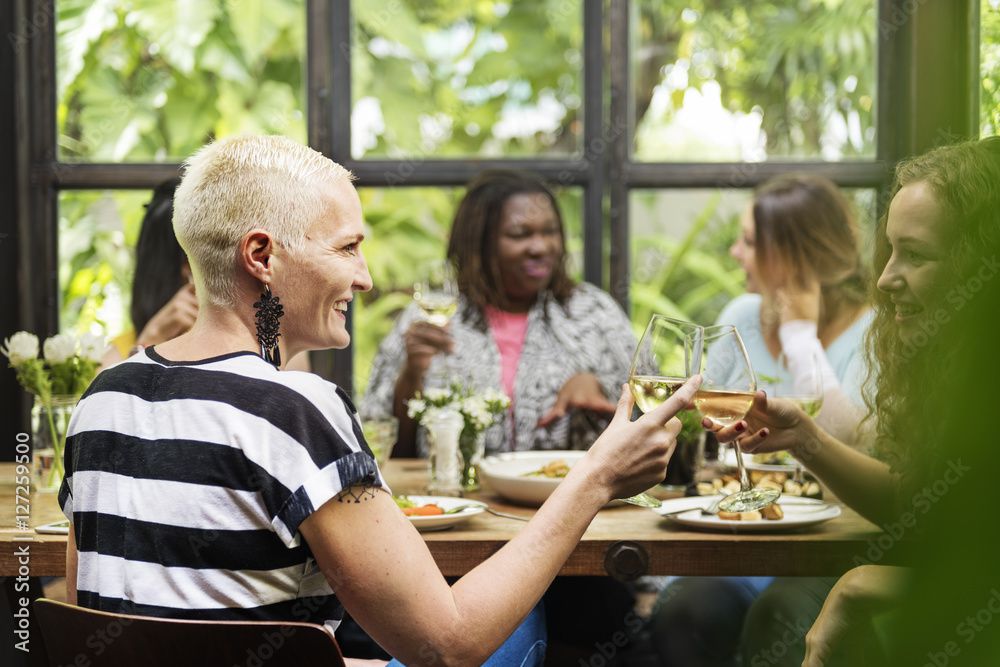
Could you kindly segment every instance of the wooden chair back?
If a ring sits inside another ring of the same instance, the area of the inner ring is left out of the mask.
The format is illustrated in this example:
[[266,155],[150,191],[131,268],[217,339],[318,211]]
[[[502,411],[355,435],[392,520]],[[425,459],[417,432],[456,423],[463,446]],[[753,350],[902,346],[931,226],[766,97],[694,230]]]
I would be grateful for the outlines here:
[[101,612],[42,598],[35,601],[34,610],[42,633],[50,667],[84,665],[95,667],[234,667],[297,667],[305,665],[344,667],[343,659],[333,634],[325,625],[293,622],[208,621],[168,619]]

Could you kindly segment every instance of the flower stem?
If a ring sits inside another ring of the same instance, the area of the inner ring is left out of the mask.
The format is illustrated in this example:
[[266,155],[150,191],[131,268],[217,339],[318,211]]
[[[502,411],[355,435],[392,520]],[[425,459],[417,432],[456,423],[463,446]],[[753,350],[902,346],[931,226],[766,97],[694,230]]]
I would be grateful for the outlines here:
[[64,449],[66,436],[65,431],[61,434],[57,431],[53,417],[53,408],[51,400],[45,403],[47,421],[54,452],[53,462],[48,477],[46,484],[46,488],[51,488],[55,482],[57,474],[60,481],[64,475],[64,465],[62,456]]

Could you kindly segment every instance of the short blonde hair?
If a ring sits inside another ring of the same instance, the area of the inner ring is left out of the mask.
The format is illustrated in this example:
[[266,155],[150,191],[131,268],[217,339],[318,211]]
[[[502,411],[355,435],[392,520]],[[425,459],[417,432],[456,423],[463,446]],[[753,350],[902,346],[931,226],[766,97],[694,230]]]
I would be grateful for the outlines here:
[[205,146],[186,161],[186,170],[175,196],[173,224],[176,237],[186,253],[202,292],[199,298],[221,306],[234,307],[239,244],[245,234],[256,227],[271,233],[276,244],[293,253],[301,250],[305,237],[318,215],[330,205],[327,185],[344,179],[353,180],[351,172],[314,150],[281,136],[248,135],[221,139]]

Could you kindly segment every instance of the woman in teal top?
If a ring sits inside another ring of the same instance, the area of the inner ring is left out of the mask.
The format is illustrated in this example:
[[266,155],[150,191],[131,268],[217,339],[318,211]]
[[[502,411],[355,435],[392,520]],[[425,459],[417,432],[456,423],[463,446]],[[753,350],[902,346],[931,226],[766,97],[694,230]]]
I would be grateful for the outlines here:
[[[842,441],[866,452],[870,438],[859,429],[865,415],[860,387],[865,374],[861,342],[872,317],[865,300],[867,276],[861,262],[856,224],[849,206],[836,185],[826,179],[805,175],[786,175],[762,184],[741,219],[741,234],[730,250],[746,273],[746,293],[725,306],[716,323],[737,326],[757,376],[775,376],[778,355],[784,353],[793,378],[814,371],[816,358],[823,381],[823,406],[815,422]],[[775,642],[781,645],[781,656],[768,652],[766,664],[801,665],[804,654],[804,636],[837,578],[685,577],[672,580],[661,593],[650,625],[660,665],[695,667],[703,665],[755,665],[754,659]],[[786,620],[808,619],[802,631],[790,633]]]

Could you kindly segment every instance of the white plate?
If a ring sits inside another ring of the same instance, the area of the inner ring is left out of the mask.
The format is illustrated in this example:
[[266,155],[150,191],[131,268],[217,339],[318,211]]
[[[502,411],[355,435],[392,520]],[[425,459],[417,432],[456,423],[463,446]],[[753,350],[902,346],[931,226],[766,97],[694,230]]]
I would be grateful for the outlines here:
[[[780,472],[793,473],[796,469],[796,465],[792,464],[767,464],[757,463],[753,461],[753,454],[743,453],[744,466],[749,470],[754,470],[768,472]],[[723,460],[724,465],[731,468],[738,468],[735,451],[731,447],[727,447]]]
[[69,531],[69,519],[56,522],[36,527],[34,532],[41,534],[55,534],[68,535]]
[[777,500],[785,515],[781,520],[731,521],[721,519],[716,515],[707,516],[702,514],[701,509],[707,507],[716,500],[718,496],[687,497],[664,501],[662,507],[653,511],[672,521],[682,525],[703,530],[733,532],[770,532],[796,529],[818,524],[840,516],[841,508],[822,501],[797,496],[783,495]]
[[554,461],[563,460],[571,467],[585,455],[585,451],[550,450],[552,451],[533,451],[504,453],[486,457],[481,465],[481,473],[486,484],[494,491],[514,503],[536,507],[540,506],[561,482],[562,478],[524,477],[525,473],[533,472]]
[[410,522],[421,532],[441,530],[455,526],[485,511],[487,505],[481,502],[464,498],[428,496],[407,495],[403,496],[419,506],[430,504],[438,505],[445,513],[450,509],[465,505],[473,506],[453,514],[448,514],[424,516],[408,516]]

